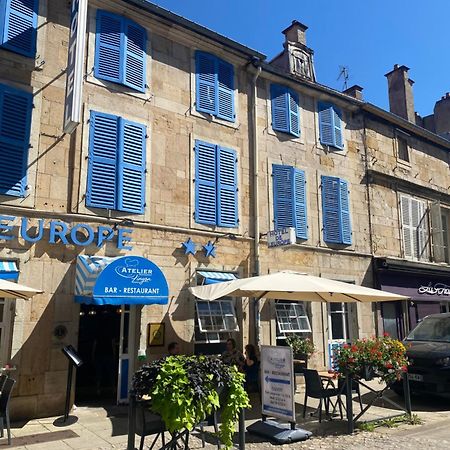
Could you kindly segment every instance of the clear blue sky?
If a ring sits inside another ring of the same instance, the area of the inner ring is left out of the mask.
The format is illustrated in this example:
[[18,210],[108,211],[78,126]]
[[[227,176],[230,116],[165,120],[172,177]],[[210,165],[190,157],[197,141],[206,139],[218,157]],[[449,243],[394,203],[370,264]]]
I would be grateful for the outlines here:
[[152,2],[172,11],[263,53],[270,59],[282,49],[283,36],[281,31],[296,19],[308,26],[307,43],[315,52],[315,66],[318,81],[341,91],[343,83],[337,80],[340,65],[349,66],[349,85],[358,84],[364,87],[364,96],[366,100],[388,109],[386,73],[397,63],[410,67],[410,76],[414,81],[415,108],[422,116],[432,113],[435,101],[450,90],[450,29],[448,25],[450,14],[450,0],[376,0],[308,0],[153,0]]

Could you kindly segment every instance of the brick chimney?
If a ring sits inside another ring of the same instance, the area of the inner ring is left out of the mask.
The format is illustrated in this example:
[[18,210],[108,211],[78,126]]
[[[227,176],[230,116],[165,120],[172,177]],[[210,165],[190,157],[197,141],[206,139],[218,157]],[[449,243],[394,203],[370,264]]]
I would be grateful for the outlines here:
[[358,85],[354,85],[350,87],[343,91],[343,93],[347,95],[355,98],[359,100],[363,100],[363,96],[362,93],[363,87],[362,87]]
[[448,91],[446,95],[441,98],[441,100],[437,101],[434,108],[434,118],[435,132],[440,135],[446,138],[446,139],[450,139],[450,93]]
[[409,78],[408,74],[409,68],[404,65],[395,64],[394,69],[386,74],[385,75],[388,81],[388,87],[390,111],[391,112],[415,124],[415,116],[413,92],[412,88],[414,81]]
[[307,26],[296,20],[294,20],[286,29],[281,32],[285,35],[284,49],[283,52],[276,56],[270,63],[286,72],[304,79],[315,81],[315,76],[313,60],[313,50],[306,46],[306,34]]

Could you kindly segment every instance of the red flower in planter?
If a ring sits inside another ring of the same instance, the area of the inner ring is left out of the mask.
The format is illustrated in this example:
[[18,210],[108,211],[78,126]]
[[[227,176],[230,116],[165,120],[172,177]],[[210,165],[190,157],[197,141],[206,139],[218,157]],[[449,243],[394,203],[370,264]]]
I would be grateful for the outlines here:
[[386,363],[385,366],[387,369],[392,369],[393,367],[394,366],[390,363]]
[[351,347],[351,351],[353,352],[357,352],[358,351],[358,347],[356,345],[352,345]]

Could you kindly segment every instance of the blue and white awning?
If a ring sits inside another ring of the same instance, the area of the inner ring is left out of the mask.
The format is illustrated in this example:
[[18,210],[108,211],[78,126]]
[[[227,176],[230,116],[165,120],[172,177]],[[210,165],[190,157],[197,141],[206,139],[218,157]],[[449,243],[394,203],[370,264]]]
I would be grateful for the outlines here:
[[0,261],[0,279],[3,279],[17,282],[19,274],[19,271],[17,267],[16,262],[12,261]]
[[125,256],[113,258],[81,255],[77,257],[75,291],[75,302],[100,305],[109,304],[117,305],[130,304],[168,304],[168,287],[166,279],[159,267],[147,259],[139,256]]
[[203,284],[213,284],[221,282],[229,281],[237,279],[236,275],[234,273],[228,272],[203,271],[198,271],[197,273],[202,276],[204,280]]

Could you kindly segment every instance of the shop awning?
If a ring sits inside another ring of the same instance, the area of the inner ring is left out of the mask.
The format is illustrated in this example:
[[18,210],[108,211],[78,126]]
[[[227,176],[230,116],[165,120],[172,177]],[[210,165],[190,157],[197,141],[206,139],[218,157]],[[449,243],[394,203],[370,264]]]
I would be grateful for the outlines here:
[[234,273],[226,272],[204,271],[198,271],[197,273],[202,276],[204,280],[203,284],[207,284],[206,285],[218,283],[226,281],[236,280],[237,278],[235,274]]
[[18,281],[19,271],[15,262],[13,261],[0,261],[0,279],[3,279],[13,281]]
[[110,304],[114,305],[133,304],[139,305],[168,304],[168,286],[165,276],[159,267],[148,259],[138,256],[125,256],[113,258],[81,255],[77,257],[76,271],[75,302],[99,305]]

